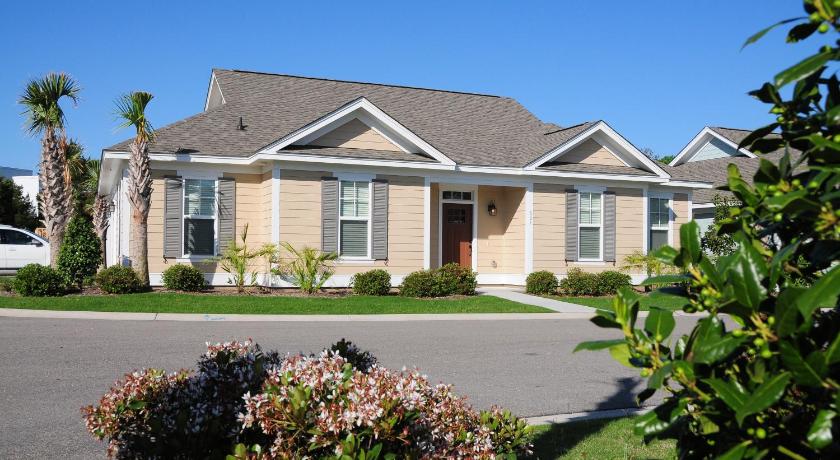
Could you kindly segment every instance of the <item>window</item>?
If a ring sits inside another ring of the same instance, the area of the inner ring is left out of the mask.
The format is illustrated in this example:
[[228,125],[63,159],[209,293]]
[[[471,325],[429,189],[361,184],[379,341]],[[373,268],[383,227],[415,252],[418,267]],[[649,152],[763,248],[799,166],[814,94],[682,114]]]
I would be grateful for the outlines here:
[[601,250],[602,232],[602,194],[594,192],[579,192],[579,260],[602,260]]
[[649,200],[649,220],[650,224],[649,243],[649,250],[654,250],[669,243],[669,221],[670,219],[669,198],[659,198],[651,197]]
[[451,200],[472,201],[472,192],[452,191],[442,191],[442,198],[445,200]]
[[184,223],[183,230],[184,240],[183,249],[184,255],[215,255],[216,241],[216,225],[217,215],[216,192],[216,180],[198,179],[185,179],[184,184]]
[[339,255],[343,257],[358,258],[370,258],[369,248],[370,198],[370,182],[364,181],[341,181],[339,196]]
[[10,245],[31,245],[36,246],[41,244],[38,240],[22,232],[11,230],[0,230],[0,243]]

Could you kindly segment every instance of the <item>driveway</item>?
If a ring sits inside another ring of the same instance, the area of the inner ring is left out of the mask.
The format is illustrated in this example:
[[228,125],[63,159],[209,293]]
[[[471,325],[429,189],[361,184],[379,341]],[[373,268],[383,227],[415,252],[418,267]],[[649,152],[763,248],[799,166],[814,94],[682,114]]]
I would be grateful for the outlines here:
[[[455,384],[457,393],[469,396],[474,406],[482,409],[497,403],[521,416],[531,416],[632,407],[634,394],[640,389],[637,372],[615,363],[606,352],[571,352],[579,341],[615,337],[615,331],[604,331],[581,319],[544,320],[360,322],[219,322],[129,321],[11,318],[0,318],[0,458],[104,458],[104,446],[86,435],[78,408],[95,401],[123,373],[141,367],[162,367],[170,371],[192,366],[204,348],[204,342],[252,338],[266,349],[276,349],[285,352],[315,352],[344,336],[374,353],[385,367],[396,368],[417,366],[433,380]],[[679,317],[677,328],[686,332],[696,318]]]

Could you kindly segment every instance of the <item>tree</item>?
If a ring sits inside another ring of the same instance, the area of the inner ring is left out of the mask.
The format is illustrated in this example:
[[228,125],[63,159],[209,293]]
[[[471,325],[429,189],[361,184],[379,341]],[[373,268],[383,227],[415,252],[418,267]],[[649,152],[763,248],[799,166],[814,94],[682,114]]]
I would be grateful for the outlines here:
[[[731,191],[741,206],[721,222],[720,232],[731,235],[735,244],[731,254],[712,260],[701,250],[698,224],[693,221],[680,227],[681,248],[662,247],[654,255],[680,269],[680,274],[649,278],[646,284],[679,283],[678,287],[662,288],[655,294],[681,300],[684,312],[707,312],[689,334],[670,340],[676,324],[671,311],[653,307],[641,328],[636,328],[639,296],[627,289],[615,298],[612,311],[600,311],[592,321],[601,327],[621,330],[620,339],[581,343],[576,349],[609,349],[613,357],[625,365],[639,369],[649,386],[638,397],[644,401],[660,390],[667,394],[662,404],[636,420],[635,431],[648,437],[676,437],[681,458],[840,458],[840,320],[840,111],[840,82],[834,72],[840,59],[840,41],[834,36],[831,44],[820,47],[817,53],[784,70],[750,95],[770,105],[776,121],[749,134],[739,146],[761,154],[785,148],[785,154],[776,164],[762,157],[752,185],[745,181],[736,165],[729,165],[728,184],[722,189]],[[775,27],[798,21],[787,33],[787,42],[799,42],[816,33],[840,32],[839,8],[826,0],[804,0],[807,17],[783,21],[748,38],[746,47]],[[793,83],[792,91],[781,92]]]
[[0,178],[0,222],[20,228],[33,230],[39,226],[39,219],[35,208],[29,198],[25,196],[21,187],[14,183],[13,179]]
[[57,267],[69,284],[73,284],[80,290],[85,280],[93,276],[102,262],[101,245],[87,216],[77,215],[72,218],[68,224],[64,242],[60,250],[57,262]]
[[87,163],[99,160],[92,160],[84,156],[84,147],[75,140],[70,139],[67,143],[66,155],[67,159],[66,172],[66,177],[68,177],[71,185],[73,206],[74,214],[85,214],[89,216],[95,196],[97,184],[91,184],[89,177],[90,169]]
[[89,203],[86,209],[91,218],[94,229],[100,241],[100,249],[103,259],[102,263],[105,264],[105,238],[107,229],[109,224],[110,206],[110,200],[108,195],[103,195],[98,193],[98,187],[101,168],[100,160],[92,160],[88,159],[86,163],[87,171],[85,181],[85,187],[94,197],[93,201]]
[[30,134],[42,134],[42,145],[39,178],[43,218],[50,244],[50,262],[55,267],[59,249],[63,241],[66,225],[70,215],[70,184],[67,172],[66,155],[67,139],[65,129],[65,116],[59,102],[65,97],[76,103],[79,91],[79,87],[75,81],[64,73],[51,73],[40,79],[33,79],[27,85],[18,102],[25,107],[24,113],[27,118],[27,128]]
[[136,135],[130,146],[129,169],[129,178],[127,193],[132,211],[131,235],[129,252],[133,267],[144,286],[149,286],[147,234],[147,225],[152,189],[152,183],[148,152],[148,144],[154,139],[154,131],[145,113],[147,105],[153,98],[152,94],[138,91],[124,95],[116,101],[118,118],[123,120],[121,127],[134,127]]
[[713,223],[702,236],[701,243],[703,250],[712,256],[719,257],[730,254],[734,250],[735,244],[730,234],[720,231],[720,227],[725,220],[729,218],[732,211],[739,208],[739,201],[717,194],[713,197],[714,211]]
[[675,157],[675,155],[666,155],[659,158],[658,161],[662,163],[669,164]]

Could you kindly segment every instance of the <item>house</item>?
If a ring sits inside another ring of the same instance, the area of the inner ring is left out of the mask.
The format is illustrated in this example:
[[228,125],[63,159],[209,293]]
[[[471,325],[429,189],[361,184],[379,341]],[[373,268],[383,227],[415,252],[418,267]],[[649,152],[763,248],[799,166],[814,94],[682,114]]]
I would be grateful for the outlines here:
[[[751,130],[707,126],[702,129],[675,157],[664,169],[674,178],[687,181],[703,180],[713,182],[714,189],[698,189],[693,192],[692,215],[699,225],[702,234],[711,226],[714,216],[713,198],[717,195],[732,197],[730,192],[715,189],[728,183],[728,164],[736,165],[747,182],[752,184],[753,177],[758,170],[760,159],[758,155],[744,148],[739,148],[740,143],[750,134]],[[776,151],[760,155],[760,157],[777,163],[785,153],[784,148]],[[791,151],[793,159],[799,155],[799,151]]]
[[38,210],[39,177],[33,174],[31,170],[8,167],[0,167],[0,177],[10,179],[17,185],[22,188],[23,193],[30,201],[32,203],[33,209]]
[[[541,121],[510,97],[231,70],[215,69],[210,78],[204,111],[158,130],[149,152],[154,181],[148,228],[150,282],[160,285],[161,273],[173,263],[199,264],[212,284],[225,284],[227,275],[207,259],[220,253],[248,225],[248,245],[285,242],[339,253],[332,285],[347,286],[353,274],[379,267],[390,271],[394,285],[410,272],[453,262],[476,269],[480,284],[523,284],[528,272],[547,269],[561,276],[575,266],[591,272],[619,268],[625,255],[666,243],[678,244],[678,227],[691,219],[693,190],[712,187],[702,180],[676,180],[602,120],[564,127]],[[100,193],[110,194],[115,202],[108,237],[108,264],[119,263],[128,253],[130,210],[126,197],[128,141],[103,149]],[[264,283],[285,284],[265,278]]]

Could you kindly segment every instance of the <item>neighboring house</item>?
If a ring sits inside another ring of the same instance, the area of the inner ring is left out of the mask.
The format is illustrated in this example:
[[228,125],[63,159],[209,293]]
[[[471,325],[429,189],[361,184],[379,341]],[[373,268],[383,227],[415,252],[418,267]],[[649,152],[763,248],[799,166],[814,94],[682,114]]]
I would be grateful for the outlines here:
[[[704,127],[679,153],[664,169],[675,179],[690,181],[704,180],[712,182],[715,188],[726,185],[728,180],[728,164],[735,164],[739,169],[744,179],[751,184],[759,166],[759,156],[744,148],[738,148],[740,142],[750,134],[752,130],[747,130],[717,127]],[[728,197],[733,195],[729,192],[712,189],[699,189],[694,192],[692,203],[692,215],[701,228],[701,235],[712,224],[714,215],[713,197],[717,194]],[[784,154],[784,149],[761,155],[761,157],[777,163]],[[798,157],[798,151],[792,151],[792,157]]]
[[11,179],[14,183],[22,188],[24,195],[28,197],[34,208],[37,212],[38,206],[37,196],[39,191],[39,179],[37,175],[33,175],[31,170],[7,167],[0,167],[0,177]]
[[[207,259],[222,252],[248,224],[248,245],[285,242],[337,252],[340,256],[331,285],[347,286],[353,274],[379,267],[389,271],[396,286],[408,272],[454,262],[475,269],[481,284],[521,284],[532,270],[549,270],[561,276],[574,266],[591,272],[619,268],[626,255],[668,242],[678,244],[678,227],[691,219],[692,190],[712,186],[700,180],[676,180],[601,120],[565,127],[542,122],[513,99],[488,95],[229,70],[213,70],[203,112],[160,129],[150,151],[154,187],[148,227],[150,279],[157,285],[165,268],[174,263],[199,264],[212,284],[224,284],[228,276]],[[113,195],[115,209],[109,229],[109,265],[128,255],[130,209],[125,195],[129,141],[104,149],[100,192]]]

